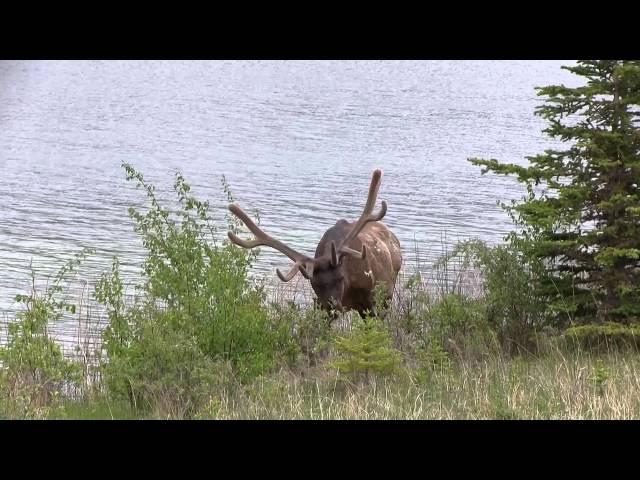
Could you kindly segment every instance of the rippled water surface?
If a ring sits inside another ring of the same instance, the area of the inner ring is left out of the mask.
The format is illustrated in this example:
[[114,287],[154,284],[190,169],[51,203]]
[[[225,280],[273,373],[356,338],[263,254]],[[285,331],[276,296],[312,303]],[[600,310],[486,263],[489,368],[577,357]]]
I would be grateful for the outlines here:
[[[78,275],[90,282],[109,267],[112,255],[118,255],[130,279],[137,273],[142,252],[126,207],[144,205],[144,194],[125,181],[121,162],[131,162],[168,199],[175,171],[181,171],[193,187],[194,194],[223,209],[226,202],[219,178],[224,174],[238,203],[248,211],[259,208],[262,228],[294,248],[312,255],[323,232],[340,218],[355,219],[363,207],[372,170],[378,166],[384,173],[379,198],[389,204],[385,222],[400,239],[406,264],[412,264],[417,244],[424,262],[440,252],[444,231],[447,242],[474,237],[497,243],[511,227],[509,219],[496,205],[496,201],[521,198],[522,188],[511,178],[481,176],[479,169],[466,162],[469,157],[495,158],[518,163],[553,144],[541,132],[545,122],[532,114],[540,101],[533,87],[556,83],[575,84],[571,75],[559,68],[570,61],[92,61],[0,61],[0,310],[8,312],[16,308],[13,297],[29,288],[29,261],[44,279],[84,246],[97,249]],[[274,267],[287,268],[290,260],[265,248],[254,273],[274,277]]]

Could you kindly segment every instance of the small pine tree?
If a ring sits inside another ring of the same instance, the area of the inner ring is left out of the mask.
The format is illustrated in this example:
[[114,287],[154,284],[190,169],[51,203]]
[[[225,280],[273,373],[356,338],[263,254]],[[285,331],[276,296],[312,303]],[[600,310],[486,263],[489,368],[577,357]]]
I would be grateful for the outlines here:
[[358,316],[353,322],[353,328],[349,335],[337,338],[333,341],[339,357],[331,365],[341,373],[350,375],[356,378],[363,378],[368,381],[372,375],[389,375],[398,371],[400,360],[400,353],[392,347],[390,336],[377,318],[362,319]]
[[[546,119],[550,125],[543,131],[553,138],[569,144],[564,150],[548,149],[545,153],[528,158],[530,165],[526,167],[491,160],[469,159],[472,163],[483,167],[482,173],[489,171],[499,174],[514,175],[527,186],[528,195],[523,202],[504,206],[523,231],[511,234],[511,240],[522,248],[529,258],[541,261],[544,268],[536,287],[558,314],[568,313],[578,323],[587,323],[595,319],[627,323],[640,318],[640,60],[599,60],[595,61],[579,61],[576,66],[563,68],[586,79],[586,85],[575,88],[552,86],[538,88],[540,95],[547,97],[546,103],[537,109],[536,114]],[[557,315],[558,320],[568,316]]]

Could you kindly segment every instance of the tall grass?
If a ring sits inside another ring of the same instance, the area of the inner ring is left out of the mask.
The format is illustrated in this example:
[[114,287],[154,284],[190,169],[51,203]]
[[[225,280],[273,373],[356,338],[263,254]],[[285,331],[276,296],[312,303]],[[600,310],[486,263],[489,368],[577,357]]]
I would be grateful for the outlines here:
[[345,385],[337,374],[303,377],[286,372],[259,380],[240,391],[224,392],[212,399],[200,417],[222,419],[634,419],[640,417],[640,362],[637,354],[611,355],[594,357],[587,355],[566,355],[556,352],[540,358],[513,360],[495,356],[480,362],[457,362],[452,369],[433,373],[427,381],[418,381],[407,371],[402,375],[353,386]]

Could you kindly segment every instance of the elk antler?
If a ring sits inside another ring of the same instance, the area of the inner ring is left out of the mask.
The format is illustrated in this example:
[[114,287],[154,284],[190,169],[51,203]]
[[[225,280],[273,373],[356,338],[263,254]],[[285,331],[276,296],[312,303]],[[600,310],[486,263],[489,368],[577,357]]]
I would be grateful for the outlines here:
[[359,252],[348,247],[349,242],[355,238],[368,223],[381,220],[385,216],[387,209],[387,205],[385,201],[381,201],[381,208],[377,214],[372,213],[377,198],[377,194],[380,186],[382,172],[377,168],[373,173],[368,195],[367,201],[362,214],[352,229],[342,241],[338,250],[344,254],[348,254],[356,258],[362,259],[366,259],[366,250],[365,245],[362,245],[362,250]]
[[249,249],[259,246],[269,246],[281,252],[295,262],[293,266],[286,275],[282,274],[279,269],[275,269],[278,276],[284,283],[290,281],[299,270],[305,278],[310,279],[312,275],[312,269],[310,265],[314,261],[307,256],[299,253],[283,243],[271,237],[261,230],[248,216],[240,207],[231,203],[228,207],[231,212],[243,222],[256,237],[254,240],[243,240],[230,231],[228,233],[229,239],[235,244],[244,248]]

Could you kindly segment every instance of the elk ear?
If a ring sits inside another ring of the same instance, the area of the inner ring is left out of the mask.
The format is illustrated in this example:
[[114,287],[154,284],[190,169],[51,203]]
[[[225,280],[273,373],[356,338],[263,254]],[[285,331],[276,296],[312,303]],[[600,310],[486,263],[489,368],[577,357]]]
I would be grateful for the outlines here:
[[332,240],[331,245],[331,266],[335,268],[338,264],[338,259],[337,250],[335,244]]

